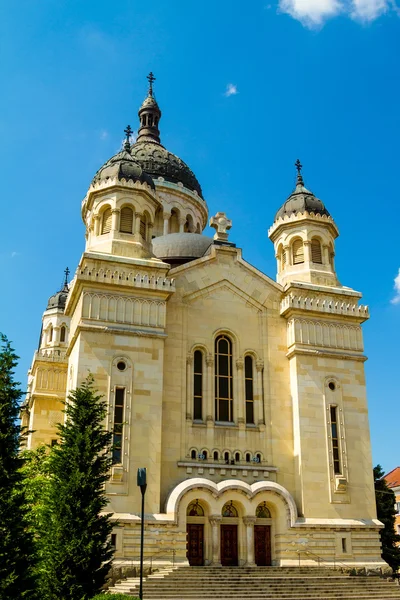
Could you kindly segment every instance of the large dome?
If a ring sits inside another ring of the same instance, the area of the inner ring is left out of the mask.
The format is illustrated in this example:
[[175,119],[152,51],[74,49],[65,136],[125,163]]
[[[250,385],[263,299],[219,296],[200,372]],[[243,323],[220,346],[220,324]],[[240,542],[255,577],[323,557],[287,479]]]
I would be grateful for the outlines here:
[[112,157],[98,170],[93,179],[92,183],[97,183],[97,182],[115,178],[133,181],[138,181],[142,183],[146,183],[155,190],[154,182],[149,174],[145,173],[141,165],[129,154],[129,147],[123,150]]
[[175,183],[181,182],[188,189],[196,192],[202,199],[202,192],[201,187],[194,174],[184,161],[163,147],[160,143],[151,141],[138,141],[131,147],[131,154],[134,160],[141,165],[144,171],[154,178],[162,177],[167,181]]

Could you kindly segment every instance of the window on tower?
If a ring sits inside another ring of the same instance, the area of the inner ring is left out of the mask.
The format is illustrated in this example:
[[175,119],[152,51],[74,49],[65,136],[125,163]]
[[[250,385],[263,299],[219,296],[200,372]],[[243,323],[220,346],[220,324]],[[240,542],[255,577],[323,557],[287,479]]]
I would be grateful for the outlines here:
[[194,351],[194,356],[193,391],[193,400],[194,398],[193,416],[194,420],[202,420],[203,416],[202,415],[203,387],[203,353],[199,350]]
[[132,234],[133,228],[133,210],[129,207],[124,207],[121,209],[120,218],[120,232]]
[[293,259],[293,263],[294,265],[304,263],[304,248],[303,241],[300,239],[296,239],[293,243],[292,249]]
[[62,326],[60,330],[60,342],[65,342],[66,340],[66,327],[64,326]]
[[112,215],[111,208],[108,208],[104,211],[102,219],[102,224],[101,233],[104,234],[108,233],[111,231],[112,219]]
[[232,342],[226,335],[219,335],[215,341],[215,407],[216,421],[229,422],[233,422],[233,388],[232,365]]
[[254,424],[254,402],[253,367],[253,359],[251,355],[247,355],[244,362],[245,382],[245,402],[246,424]]
[[320,241],[317,239],[313,239],[311,242],[311,259],[313,263],[322,264],[322,250]]

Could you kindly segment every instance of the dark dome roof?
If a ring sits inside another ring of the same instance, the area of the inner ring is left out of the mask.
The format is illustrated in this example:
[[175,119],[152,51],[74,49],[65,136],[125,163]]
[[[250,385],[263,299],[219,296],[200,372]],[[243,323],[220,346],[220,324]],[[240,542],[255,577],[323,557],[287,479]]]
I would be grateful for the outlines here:
[[49,298],[46,310],[53,309],[55,308],[64,310],[65,307],[68,294],[68,288],[65,284],[63,288],[63,289],[59,291],[53,295]]
[[298,175],[297,184],[295,189],[275,215],[274,221],[276,221],[280,218],[294,214],[302,213],[306,212],[328,216],[329,218],[330,214],[320,199],[316,198],[312,192],[305,187],[301,175]]
[[138,162],[145,171],[155,178],[162,177],[167,181],[175,183],[181,182],[188,189],[196,192],[202,199],[202,192],[201,187],[194,174],[185,162],[162,146],[161,144],[155,141],[142,141],[138,140],[131,148],[131,154],[134,160]]
[[133,181],[138,181],[142,183],[146,183],[154,189],[156,188],[151,177],[148,173],[145,173],[142,167],[131,155],[126,149],[124,149],[112,157],[99,169],[93,179],[92,184],[112,178],[118,177],[119,181],[123,179]]

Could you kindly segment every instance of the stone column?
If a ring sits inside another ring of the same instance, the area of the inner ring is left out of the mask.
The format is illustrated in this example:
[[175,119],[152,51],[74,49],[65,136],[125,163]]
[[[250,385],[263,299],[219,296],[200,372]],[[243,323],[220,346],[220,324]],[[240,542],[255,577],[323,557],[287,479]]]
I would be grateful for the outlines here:
[[311,241],[307,240],[303,242],[304,250],[304,262],[310,264],[311,262]]
[[170,213],[164,212],[163,215],[163,235],[167,235],[169,232],[169,225]]
[[324,265],[330,266],[329,253],[329,246],[327,245],[322,245],[322,260]]
[[154,225],[155,224],[150,222],[148,223],[147,224],[147,229],[146,233],[147,237],[147,242],[151,242],[152,240],[152,232]]
[[137,240],[141,240],[140,231],[140,223],[142,215],[141,213],[137,212],[135,214],[135,229],[134,233]]
[[211,566],[221,566],[220,555],[220,524],[223,518],[219,515],[212,515],[209,519],[212,529],[212,559]]
[[101,219],[100,215],[96,215],[94,219],[94,235],[97,236],[100,234],[100,225]]
[[183,233],[184,231],[184,227],[186,222],[186,218],[179,218],[179,233]]
[[260,360],[256,360],[257,380],[257,386],[255,398],[254,403],[254,421],[256,425],[264,424],[263,396],[263,376],[264,362]]
[[192,420],[192,408],[193,404],[192,400],[193,396],[192,391],[193,387],[192,385],[193,377],[192,372],[193,356],[188,353],[186,363],[186,420]]
[[111,231],[113,231],[114,232],[119,230],[119,220],[120,210],[116,208],[112,209],[112,220]]
[[213,380],[213,376],[212,369],[214,361],[214,358],[212,354],[208,354],[205,359],[207,368],[207,377],[206,400],[206,421],[208,425],[212,426],[214,419],[214,396],[213,389],[214,391]]
[[[237,392],[237,421],[240,429],[245,428],[245,413],[244,388],[244,371],[243,373],[244,362],[243,358],[239,358],[236,360]],[[234,410],[235,412],[235,405]]]
[[254,528],[256,517],[254,516],[246,516],[242,518],[246,528],[247,550],[247,557],[246,566],[255,566],[254,540]]

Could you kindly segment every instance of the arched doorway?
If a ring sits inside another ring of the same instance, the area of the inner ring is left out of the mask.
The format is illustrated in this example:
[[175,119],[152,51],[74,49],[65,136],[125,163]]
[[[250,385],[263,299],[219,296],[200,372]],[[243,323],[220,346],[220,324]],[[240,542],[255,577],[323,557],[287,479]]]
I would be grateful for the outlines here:
[[272,520],[270,511],[265,502],[261,502],[256,509],[256,521],[254,527],[254,555],[256,566],[271,566],[271,524]]
[[238,526],[239,518],[238,511],[232,500],[223,506],[222,511],[222,520],[220,528],[220,538],[221,566],[238,566]]
[[189,504],[187,508],[187,557],[188,561],[191,566],[202,566],[204,563],[204,550],[205,540],[204,536],[205,516],[204,508],[200,503],[198,499],[196,499]]

